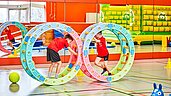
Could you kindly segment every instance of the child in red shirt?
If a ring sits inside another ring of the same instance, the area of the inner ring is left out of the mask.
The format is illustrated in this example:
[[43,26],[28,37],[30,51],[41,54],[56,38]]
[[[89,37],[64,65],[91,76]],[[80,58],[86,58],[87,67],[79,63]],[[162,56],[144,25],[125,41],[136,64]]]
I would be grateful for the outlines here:
[[70,48],[68,43],[69,43],[74,40],[73,39],[69,34],[67,36],[66,34],[64,38],[59,37],[61,38],[56,38],[52,41],[51,42],[48,47],[47,50],[47,61],[51,61],[51,65],[50,65],[48,73],[48,77],[51,77],[51,75],[54,65],[57,64],[56,73],[55,77],[57,80],[58,76],[58,75],[60,71],[62,63],[60,57],[58,53],[58,51],[66,47],[72,54],[77,55],[77,53]]
[[[108,62],[109,53],[106,46],[106,41],[102,34],[102,32],[100,32],[96,34],[94,40],[96,41],[97,51],[98,54],[95,60],[95,65],[101,68],[103,68],[103,72],[101,74],[105,73],[107,70],[108,74],[108,75],[112,75],[111,74],[107,66]],[[101,59],[104,59],[104,64],[100,64],[99,66],[99,63]]]
[[15,42],[14,36],[12,35],[10,30],[9,27],[6,27],[5,32],[6,33],[9,40],[8,45],[13,48],[11,49],[14,50],[15,49],[13,45]]

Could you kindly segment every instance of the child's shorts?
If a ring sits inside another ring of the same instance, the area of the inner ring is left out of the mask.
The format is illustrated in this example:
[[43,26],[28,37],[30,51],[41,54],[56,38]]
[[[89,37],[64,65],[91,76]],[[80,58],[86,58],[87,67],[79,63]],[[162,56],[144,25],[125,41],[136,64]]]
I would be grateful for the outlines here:
[[61,61],[59,54],[55,51],[51,49],[47,48],[47,61],[56,62]]
[[13,39],[9,41],[14,44],[15,43],[15,39],[13,37]]
[[108,61],[109,54],[105,56],[98,56],[96,57],[104,58],[104,61]]

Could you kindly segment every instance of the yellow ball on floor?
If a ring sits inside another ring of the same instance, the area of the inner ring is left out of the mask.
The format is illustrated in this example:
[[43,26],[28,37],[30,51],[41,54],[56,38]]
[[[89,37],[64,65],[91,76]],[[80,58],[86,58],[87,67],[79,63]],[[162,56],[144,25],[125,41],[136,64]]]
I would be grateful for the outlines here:
[[17,72],[13,72],[9,74],[9,80],[13,83],[17,83],[20,79],[20,77],[18,73]]

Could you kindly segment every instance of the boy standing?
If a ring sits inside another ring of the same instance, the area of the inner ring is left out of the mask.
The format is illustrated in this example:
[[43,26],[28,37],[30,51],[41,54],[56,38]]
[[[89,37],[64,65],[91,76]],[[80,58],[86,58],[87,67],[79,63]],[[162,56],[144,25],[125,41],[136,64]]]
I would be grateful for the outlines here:
[[61,67],[62,63],[60,57],[58,53],[58,51],[66,47],[72,54],[77,55],[77,53],[70,48],[68,43],[69,43],[74,40],[73,39],[69,34],[67,36],[66,34],[64,38],[55,38],[49,45],[47,49],[47,61],[51,61],[51,65],[50,65],[48,73],[48,77],[51,77],[52,71],[55,64],[57,64],[56,72],[55,77],[57,80],[58,76],[58,75],[60,72]]

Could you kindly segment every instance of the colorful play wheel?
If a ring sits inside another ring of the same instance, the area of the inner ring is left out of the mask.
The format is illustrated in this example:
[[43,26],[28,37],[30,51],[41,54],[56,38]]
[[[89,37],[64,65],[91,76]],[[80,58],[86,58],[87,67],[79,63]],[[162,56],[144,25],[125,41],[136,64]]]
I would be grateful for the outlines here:
[[[38,25],[29,30],[28,32],[23,40],[24,42],[21,43],[21,47],[20,50],[21,48],[20,53],[20,59],[24,61],[22,61],[22,66],[28,75],[33,78],[37,80],[32,74],[30,70],[28,70],[28,67],[26,61],[26,56],[25,52],[26,54],[26,49],[28,42],[29,38],[30,40],[31,35],[28,34],[33,34],[34,31],[38,29],[41,25],[41,24]],[[33,63],[34,63],[34,62],[33,61]]]
[[[25,26],[18,22],[14,22],[16,21],[12,22],[6,22],[0,25],[0,37],[2,33],[7,26],[13,25],[17,26],[20,30],[22,34],[22,38],[24,38],[24,37],[27,33],[27,28],[26,30]],[[1,43],[0,44],[0,50],[6,53],[9,53],[10,55],[11,52],[3,47]],[[17,50],[18,53],[20,49],[21,44],[16,50]],[[1,41],[0,40],[0,42],[1,42]]]
[[[92,29],[94,29],[98,24],[99,23],[91,25],[84,30],[81,34],[80,37],[83,43],[83,45],[86,37]],[[95,79],[88,71],[86,66],[85,63],[83,63],[81,69],[84,73],[85,75],[91,78]]]
[[[46,23],[42,24],[39,26],[33,27],[35,28],[31,30],[35,32],[28,32],[28,34],[27,34],[22,42],[22,44],[20,52],[20,58],[24,69],[27,73],[28,75],[37,80],[45,84],[50,85],[56,85],[63,84],[71,80],[78,72],[82,64],[81,56],[82,48],[82,42],[80,38],[76,32],[70,27],[64,24],[58,23],[52,22],[54,23]],[[38,37],[45,32],[52,29],[57,30],[63,30],[63,32],[68,32],[73,38],[76,42],[77,46],[78,54],[76,63],[74,64],[75,66],[70,67],[71,64],[69,64],[61,73],[60,71],[59,77],[58,79],[52,78],[47,78],[40,73],[35,67],[34,65],[34,61],[32,59],[32,52],[33,46]],[[30,34],[31,33],[33,34]]]
[[[134,43],[131,36],[127,30],[121,26],[117,24],[98,23],[100,24],[97,25],[93,25],[84,30],[83,35],[81,35],[81,39],[84,41],[83,48],[83,66],[81,68],[84,73],[88,76],[97,80],[105,82],[110,82],[118,80],[125,76],[131,68],[134,60],[134,56],[135,52]],[[121,46],[121,53],[120,58],[118,63],[115,67],[114,66],[110,72],[114,75],[111,76],[107,76],[107,73],[106,73],[102,75],[95,70],[91,65],[89,59],[89,47],[90,43],[95,35],[99,32],[104,30],[109,30],[115,34],[120,42]]]

